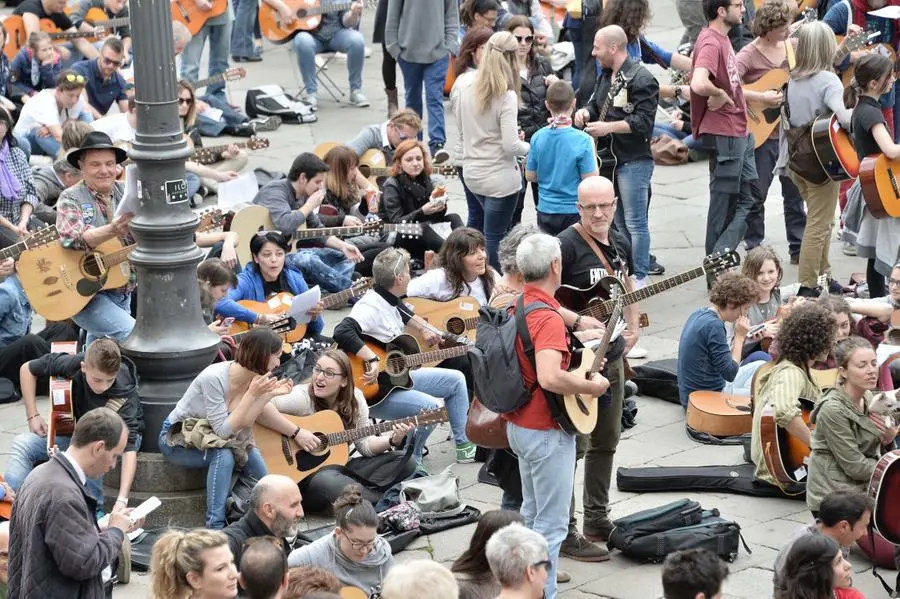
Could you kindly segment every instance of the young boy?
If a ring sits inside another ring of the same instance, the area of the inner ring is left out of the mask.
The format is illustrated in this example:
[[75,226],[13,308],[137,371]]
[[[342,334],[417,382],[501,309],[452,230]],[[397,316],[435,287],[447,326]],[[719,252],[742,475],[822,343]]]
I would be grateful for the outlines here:
[[549,125],[539,130],[532,136],[531,147],[527,160],[525,177],[529,181],[538,182],[537,223],[542,230],[554,236],[580,220],[576,206],[578,185],[582,179],[598,174],[594,142],[588,134],[572,127],[571,116],[575,106],[575,92],[567,81],[560,80],[551,84],[547,91],[545,103],[552,116]]
[[[128,440],[122,461],[118,503],[127,504],[136,468],[136,457],[144,427],[142,407],[138,397],[138,379],[135,365],[127,358],[123,357],[116,342],[109,338],[100,338],[91,343],[84,352],[75,355],[52,353],[23,364],[20,370],[20,383],[30,432],[18,435],[13,441],[4,478],[16,492],[34,466],[49,459],[46,439],[48,426],[36,407],[36,386],[38,377],[62,377],[71,380],[73,414],[76,421],[84,414],[92,409],[105,406],[119,413],[128,428]],[[86,485],[90,493],[98,502],[98,511],[103,509],[102,476],[97,479],[88,479]],[[71,438],[57,435],[54,442],[58,448],[65,451]]]
[[718,599],[722,597],[721,587],[724,580],[729,574],[728,567],[713,553],[705,549],[690,549],[669,554],[663,564],[662,580],[664,599]]

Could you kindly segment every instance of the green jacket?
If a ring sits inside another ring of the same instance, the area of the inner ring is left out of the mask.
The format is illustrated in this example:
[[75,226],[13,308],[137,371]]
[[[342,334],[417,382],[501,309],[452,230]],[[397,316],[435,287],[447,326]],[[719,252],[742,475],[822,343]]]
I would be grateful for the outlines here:
[[876,464],[882,452],[881,433],[868,416],[866,411],[860,411],[846,392],[840,388],[831,388],[815,407],[810,418],[816,426],[811,439],[811,453],[807,486],[807,505],[812,510],[818,510],[822,500],[828,493],[841,487],[851,487],[864,491],[868,485]]

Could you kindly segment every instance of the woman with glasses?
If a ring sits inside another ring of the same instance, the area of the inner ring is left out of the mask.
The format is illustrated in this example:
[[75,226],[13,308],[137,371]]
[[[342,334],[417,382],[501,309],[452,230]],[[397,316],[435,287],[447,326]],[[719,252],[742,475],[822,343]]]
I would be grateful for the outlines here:
[[291,552],[288,558],[288,567],[306,566],[319,567],[329,571],[337,577],[343,585],[361,589],[367,597],[379,591],[384,578],[395,563],[389,543],[376,532],[380,522],[372,504],[364,498],[361,486],[353,484],[347,486],[333,504],[336,525],[332,533]]
[[500,586],[500,592],[496,599],[541,599],[544,595],[544,588],[552,565],[549,558],[547,541],[540,534],[517,523],[512,523],[494,533],[487,542],[485,552],[490,569]]
[[[530,19],[520,14],[509,19],[506,30],[513,34],[518,44],[516,54],[518,73],[521,79],[520,100],[518,112],[518,127],[524,134],[524,140],[530,143],[532,135],[541,128],[547,125],[550,113],[545,103],[547,87],[559,78],[554,74],[548,59],[536,52],[535,45],[535,30]],[[524,181],[524,170],[522,188],[519,194],[515,213],[513,217],[513,224],[520,222],[527,187]],[[533,181],[531,185],[534,204],[538,204],[538,183]]]
[[[316,513],[327,512],[346,486],[362,479],[372,484],[359,488],[363,498],[374,504],[380,500],[382,493],[372,490],[405,479],[415,471],[416,464],[410,452],[397,451],[406,443],[408,433],[414,428],[410,425],[398,424],[390,435],[370,436],[356,440],[353,444],[360,456],[350,460],[343,468],[321,470],[300,483],[304,510]],[[349,359],[344,352],[336,349],[328,349],[318,358],[312,372],[312,377],[308,385],[295,387],[290,394],[276,398],[273,402],[280,412],[297,416],[310,416],[325,409],[337,412],[345,431],[370,425],[368,405],[361,392],[355,388]]]
[[457,82],[459,100],[454,111],[462,139],[461,164],[466,174],[467,185],[484,210],[484,230],[489,261],[495,269],[500,269],[497,254],[499,243],[511,225],[522,184],[520,162],[530,148],[517,124],[520,81],[516,59],[518,43],[510,32],[499,32],[492,35],[487,43],[483,59],[473,79]]
[[460,4],[459,11],[460,28],[459,35],[460,43],[467,32],[471,29],[482,27],[491,30],[495,27],[499,12],[501,8],[500,3],[496,0],[465,0]]

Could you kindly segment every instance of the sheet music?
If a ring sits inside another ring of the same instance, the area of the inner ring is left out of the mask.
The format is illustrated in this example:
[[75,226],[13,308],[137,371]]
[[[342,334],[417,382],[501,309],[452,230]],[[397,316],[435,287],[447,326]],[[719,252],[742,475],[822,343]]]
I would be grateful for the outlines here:
[[258,192],[259,186],[254,172],[251,170],[232,180],[219,183],[218,190],[218,202],[217,206],[224,212],[231,211],[241,204],[250,203]]
[[139,205],[138,188],[137,165],[133,164],[126,166],[125,171],[126,180],[125,183],[125,191],[123,197],[117,206],[113,217],[118,217],[124,214],[129,213],[136,214]]

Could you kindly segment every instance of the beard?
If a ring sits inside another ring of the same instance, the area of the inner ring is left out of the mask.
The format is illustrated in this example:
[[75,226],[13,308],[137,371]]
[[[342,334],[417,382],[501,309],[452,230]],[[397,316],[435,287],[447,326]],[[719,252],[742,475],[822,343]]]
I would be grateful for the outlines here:
[[271,528],[273,535],[279,538],[291,538],[296,536],[299,530],[300,518],[294,520],[284,515],[280,512],[277,512],[270,528]]

